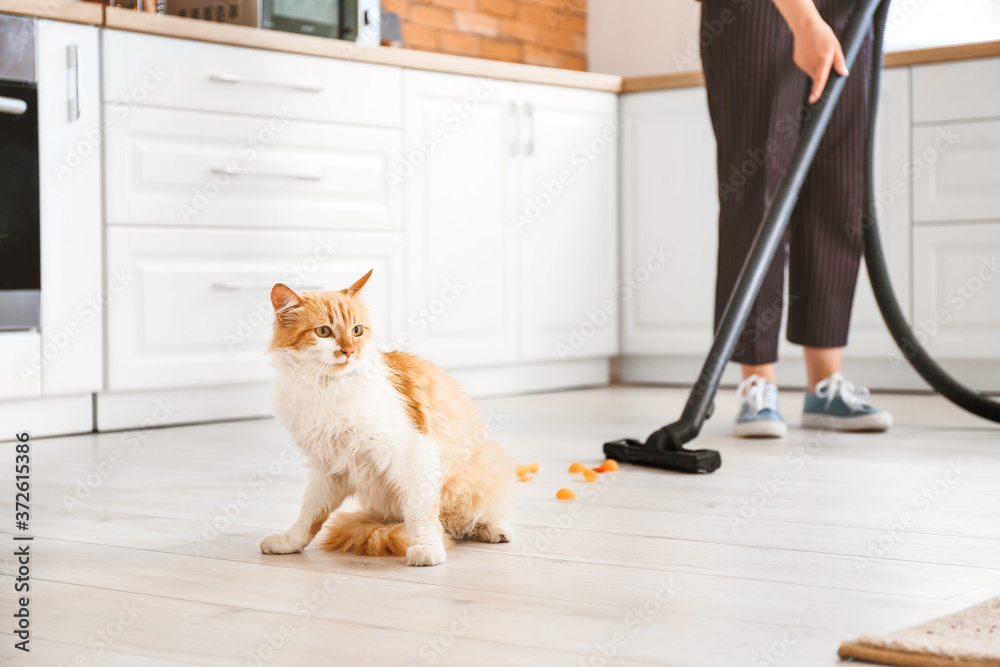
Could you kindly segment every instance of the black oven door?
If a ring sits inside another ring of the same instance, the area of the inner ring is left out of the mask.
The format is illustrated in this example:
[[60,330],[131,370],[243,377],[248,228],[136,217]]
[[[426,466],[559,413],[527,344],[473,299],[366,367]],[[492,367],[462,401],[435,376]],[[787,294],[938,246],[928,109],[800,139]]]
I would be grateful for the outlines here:
[[33,329],[39,327],[39,310],[41,279],[40,217],[39,200],[39,168],[37,86],[33,83],[0,80],[0,330]]

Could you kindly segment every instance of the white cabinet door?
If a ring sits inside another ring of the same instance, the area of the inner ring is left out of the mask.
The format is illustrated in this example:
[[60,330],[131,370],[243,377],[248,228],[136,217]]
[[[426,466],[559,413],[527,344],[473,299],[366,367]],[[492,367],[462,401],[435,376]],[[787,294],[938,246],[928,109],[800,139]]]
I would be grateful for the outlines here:
[[106,293],[102,290],[101,267],[101,152],[98,30],[94,27],[39,20],[37,57],[39,126],[42,274],[40,355],[30,369],[34,372],[40,367],[42,394],[51,395],[100,391],[102,383],[102,316]]
[[[932,356],[943,359],[978,361],[1000,359],[1000,241],[1000,225],[990,224],[953,225],[943,226],[917,226],[913,232],[915,314],[914,323],[915,334]],[[989,389],[997,389],[995,382]]]
[[266,353],[273,317],[269,294],[274,283],[283,282],[299,290],[342,290],[371,269],[375,271],[362,296],[370,309],[377,343],[389,341],[397,327],[402,266],[400,234],[382,234],[165,228],[113,226],[108,228],[108,316],[109,390],[114,391],[229,384],[266,380],[270,375]]
[[617,353],[618,296],[616,287],[617,241],[617,161],[619,132],[616,95],[529,84],[519,85],[520,136],[518,189],[511,220],[518,243],[517,293],[519,329],[519,360],[532,361],[612,356]]
[[624,137],[622,149],[622,275],[631,281],[622,295],[622,348],[625,355],[705,356],[712,342],[717,239],[716,147],[703,88],[631,94],[622,98]]
[[454,75],[409,71],[404,73],[404,103],[405,111],[403,160],[392,186],[405,189],[407,254],[406,312],[401,346],[421,354],[446,367],[498,365],[516,360],[516,324],[513,287],[514,239],[509,213],[515,166],[516,119],[513,102],[514,84]]
[[[401,198],[388,184],[388,175],[396,170],[400,146],[400,130],[302,121],[280,117],[265,119],[251,116],[137,107],[124,117],[106,139],[107,187],[107,222],[125,224],[172,224],[368,230],[400,229],[402,225]],[[114,105],[106,105],[106,116],[114,117]]]
[[[877,129],[875,164],[875,187],[879,228],[888,263],[894,290],[904,314],[911,315],[910,263],[911,259],[910,239],[911,223],[910,211],[911,175],[907,169],[910,157],[910,105],[908,69],[891,69],[884,71]],[[849,343],[844,356],[849,359],[887,359],[899,350],[887,329],[876,304],[864,263],[862,262],[856,291]],[[926,184],[917,183],[915,187],[920,188]]]

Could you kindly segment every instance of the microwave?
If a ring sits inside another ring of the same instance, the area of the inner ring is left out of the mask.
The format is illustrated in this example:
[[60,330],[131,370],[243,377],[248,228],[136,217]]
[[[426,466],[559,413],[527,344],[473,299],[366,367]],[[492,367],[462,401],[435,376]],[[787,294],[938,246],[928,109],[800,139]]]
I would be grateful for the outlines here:
[[380,16],[380,0],[262,0],[260,11],[260,27],[269,29],[352,41],[364,46],[378,46],[381,41]]

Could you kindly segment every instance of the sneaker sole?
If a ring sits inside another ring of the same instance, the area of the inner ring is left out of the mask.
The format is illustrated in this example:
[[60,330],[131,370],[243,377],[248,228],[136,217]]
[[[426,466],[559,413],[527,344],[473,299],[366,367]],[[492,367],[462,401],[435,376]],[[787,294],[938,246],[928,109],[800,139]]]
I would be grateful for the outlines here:
[[735,423],[734,427],[734,435],[743,438],[784,438],[787,434],[787,426],[784,422],[770,421],[758,421],[754,422]]
[[894,424],[891,415],[886,411],[854,417],[838,417],[829,415],[806,413],[802,415],[802,426],[806,428],[821,429],[831,429],[843,432],[885,432]]

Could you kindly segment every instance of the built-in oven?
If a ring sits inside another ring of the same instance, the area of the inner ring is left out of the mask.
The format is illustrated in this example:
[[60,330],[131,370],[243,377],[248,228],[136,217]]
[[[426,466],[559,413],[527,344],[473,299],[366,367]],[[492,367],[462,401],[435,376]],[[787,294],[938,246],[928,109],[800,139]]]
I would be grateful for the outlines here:
[[0,14],[0,330],[38,329],[39,323],[41,275],[39,164],[37,85],[35,64],[36,20],[32,18]]

